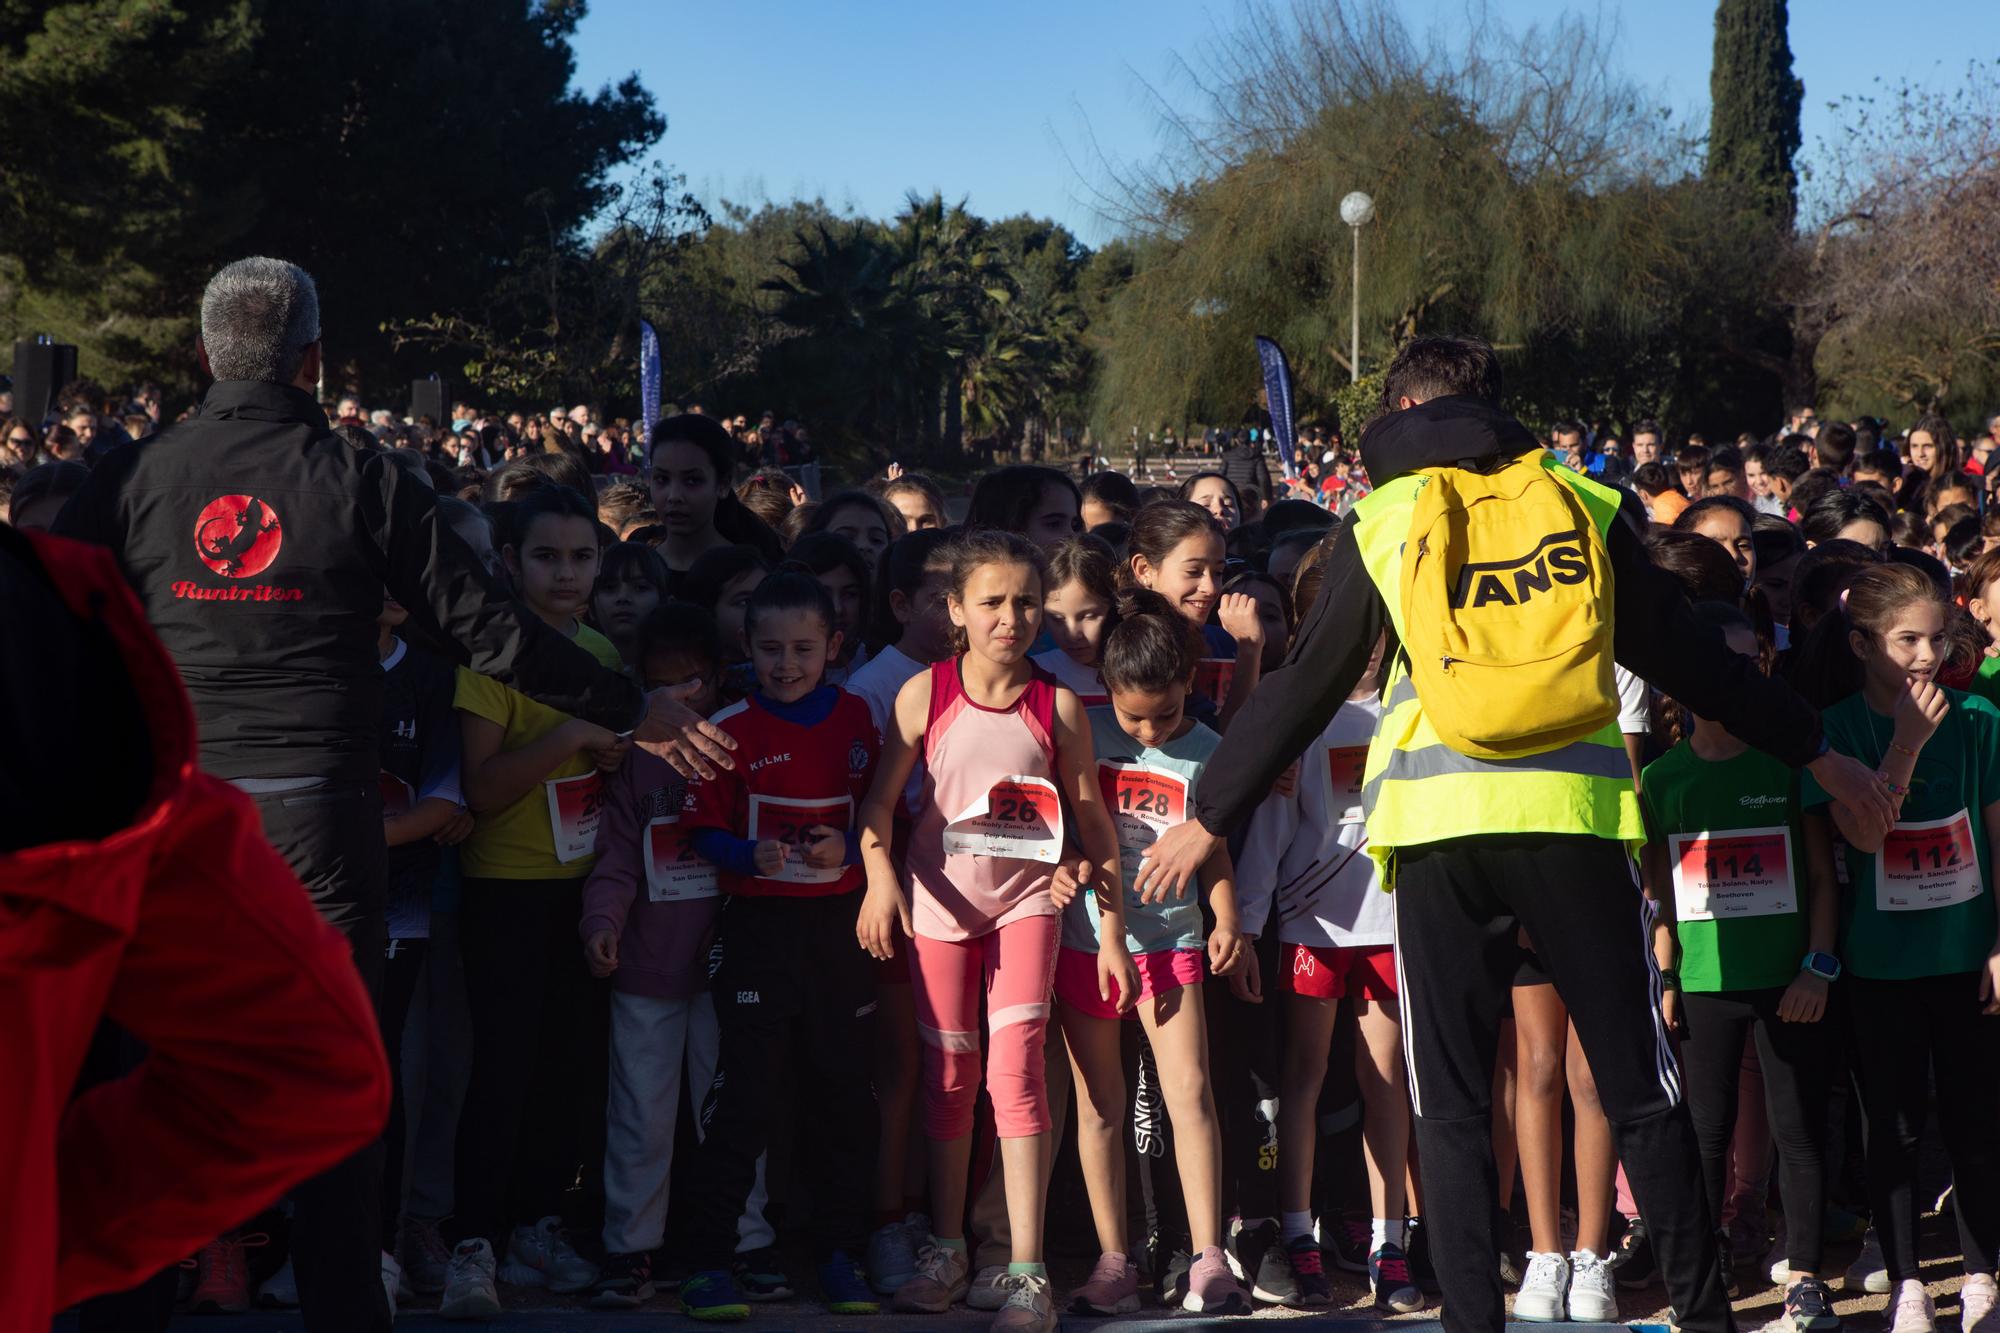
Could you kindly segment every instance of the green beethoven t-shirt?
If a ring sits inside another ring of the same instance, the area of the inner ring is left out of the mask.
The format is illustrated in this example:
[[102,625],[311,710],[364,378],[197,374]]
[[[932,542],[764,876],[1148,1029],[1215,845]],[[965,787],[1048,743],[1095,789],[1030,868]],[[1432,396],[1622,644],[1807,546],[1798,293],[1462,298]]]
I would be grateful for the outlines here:
[[1643,770],[1641,796],[1650,835],[1665,846],[1671,881],[1655,888],[1674,902],[1682,987],[1692,993],[1785,987],[1797,974],[1809,943],[1798,777],[1792,768],[1754,748],[1726,761],[1703,760],[1685,740]]
[[[1862,977],[1891,980],[1970,972],[1983,967],[1995,940],[1995,910],[1983,809],[2000,798],[2000,709],[1978,696],[1946,689],[1953,706],[1917,758],[1899,821],[1882,853],[1873,856],[1847,847],[1848,882],[1842,905],[1841,955],[1847,969]],[[1882,764],[1895,728],[1891,719],[1872,710],[1858,692],[1823,712],[1823,728],[1832,748],[1876,767]],[[1807,774],[1803,797],[1807,808],[1826,805],[1831,799]]]
[[1983,657],[1974,678],[1968,683],[1968,691],[2000,707],[2000,657]]

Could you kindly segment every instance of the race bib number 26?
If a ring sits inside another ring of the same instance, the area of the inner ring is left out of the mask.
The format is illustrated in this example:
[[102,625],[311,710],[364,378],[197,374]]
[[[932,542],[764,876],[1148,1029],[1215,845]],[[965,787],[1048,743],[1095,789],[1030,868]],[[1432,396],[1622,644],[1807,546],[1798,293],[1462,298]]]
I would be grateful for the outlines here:
[[1054,785],[1045,778],[1012,774],[995,783],[984,799],[976,801],[947,825],[941,838],[946,855],[970,855],[1031,860],[1052,864],[1060,858],[1063,826],[1060,801]]

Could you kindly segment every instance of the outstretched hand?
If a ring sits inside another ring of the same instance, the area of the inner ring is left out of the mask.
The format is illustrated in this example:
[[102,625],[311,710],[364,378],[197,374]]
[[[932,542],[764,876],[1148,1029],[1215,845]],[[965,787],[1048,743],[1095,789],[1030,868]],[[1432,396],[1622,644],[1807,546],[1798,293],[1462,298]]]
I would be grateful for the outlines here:
[[1134,887],[1143,902],[1161,902],[1169,896],[1185,896],[1188,886],[1195,882],[1199,870],[1222,841],[1195,820],[1190,819],[1166,830],[1143,852]]
[[713,780],[716,769],[730,770],[736,767],[730,753],[737,747],[733,739],[683,702],[699,693],[703,685],[696,679],[654,690],[647,693],[647,712],[632,736],[640,747],[668,762],[683,778]]

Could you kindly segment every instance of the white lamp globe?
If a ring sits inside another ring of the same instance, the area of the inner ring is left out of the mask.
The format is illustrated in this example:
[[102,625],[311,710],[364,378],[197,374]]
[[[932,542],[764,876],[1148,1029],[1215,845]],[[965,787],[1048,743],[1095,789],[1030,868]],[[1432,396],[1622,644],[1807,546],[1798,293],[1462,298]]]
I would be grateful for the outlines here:
[[1374,215],[1374,203],[1369,195],[1360,191],[1355,191],[1346,195],[1342,200],[1339,207],[1340,215],[1343,221],[1353,227],[1359,227],[1370,221]]

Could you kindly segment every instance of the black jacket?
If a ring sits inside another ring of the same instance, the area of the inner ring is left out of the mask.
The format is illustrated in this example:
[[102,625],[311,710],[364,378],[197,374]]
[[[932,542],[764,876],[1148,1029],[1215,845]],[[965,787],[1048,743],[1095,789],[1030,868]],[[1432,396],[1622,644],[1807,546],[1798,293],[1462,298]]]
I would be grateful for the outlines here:
[[110,547],[186,681],[199,724],[201,765],[224,778],[299,776],[376,779],[383,695],[375,625],[386,590],[409,610],[412,635],[450,647],[452,659],[565,712],[622,731],[633,726],[644,708],[639,688],[566,639],[499,586],[439,515],[431,489],[379,453],[357,451],[334,435],[311,396],[287,385],[223,380],[209,389],[198,415],[156,437],[112,451],[59,515],[56,532]]
[[[1324,581],[1283,664],[1262,679],[1206,765],[1196,815],[1209,831],[1226,835],[1249,817],[1282,770],[1318,736],[1361,678],[1376,638],[1390,626],[1387,610],[1363,565],[1351,515],[1339,530],[1326,559]],[[1694,618],[1679,580],[1654,566],[1644,546],[1642,522],[1628,505],[1610,529],[1608,545],[1612,568],[1614,653],[1618,663],[1702,716],[1718,721],[1743,740],[1797,767],[1811,761],[1822,749],[1818,714],[1785,685],[1760,674],[1753,660],[1729,650],[1720,631]],[[1376,486],[1421,467],[1483,462],[1541,447],[1533,433],[1498,409],[1473,399],[1439,398],[1380,419],[1362,437],[1362,460]]]
[[1268,503],[1271,490],[1269,473],[1261,448],[1246,441],[1229,447],[1221,453],[1218,471],[1241,490],[1254,490]]

